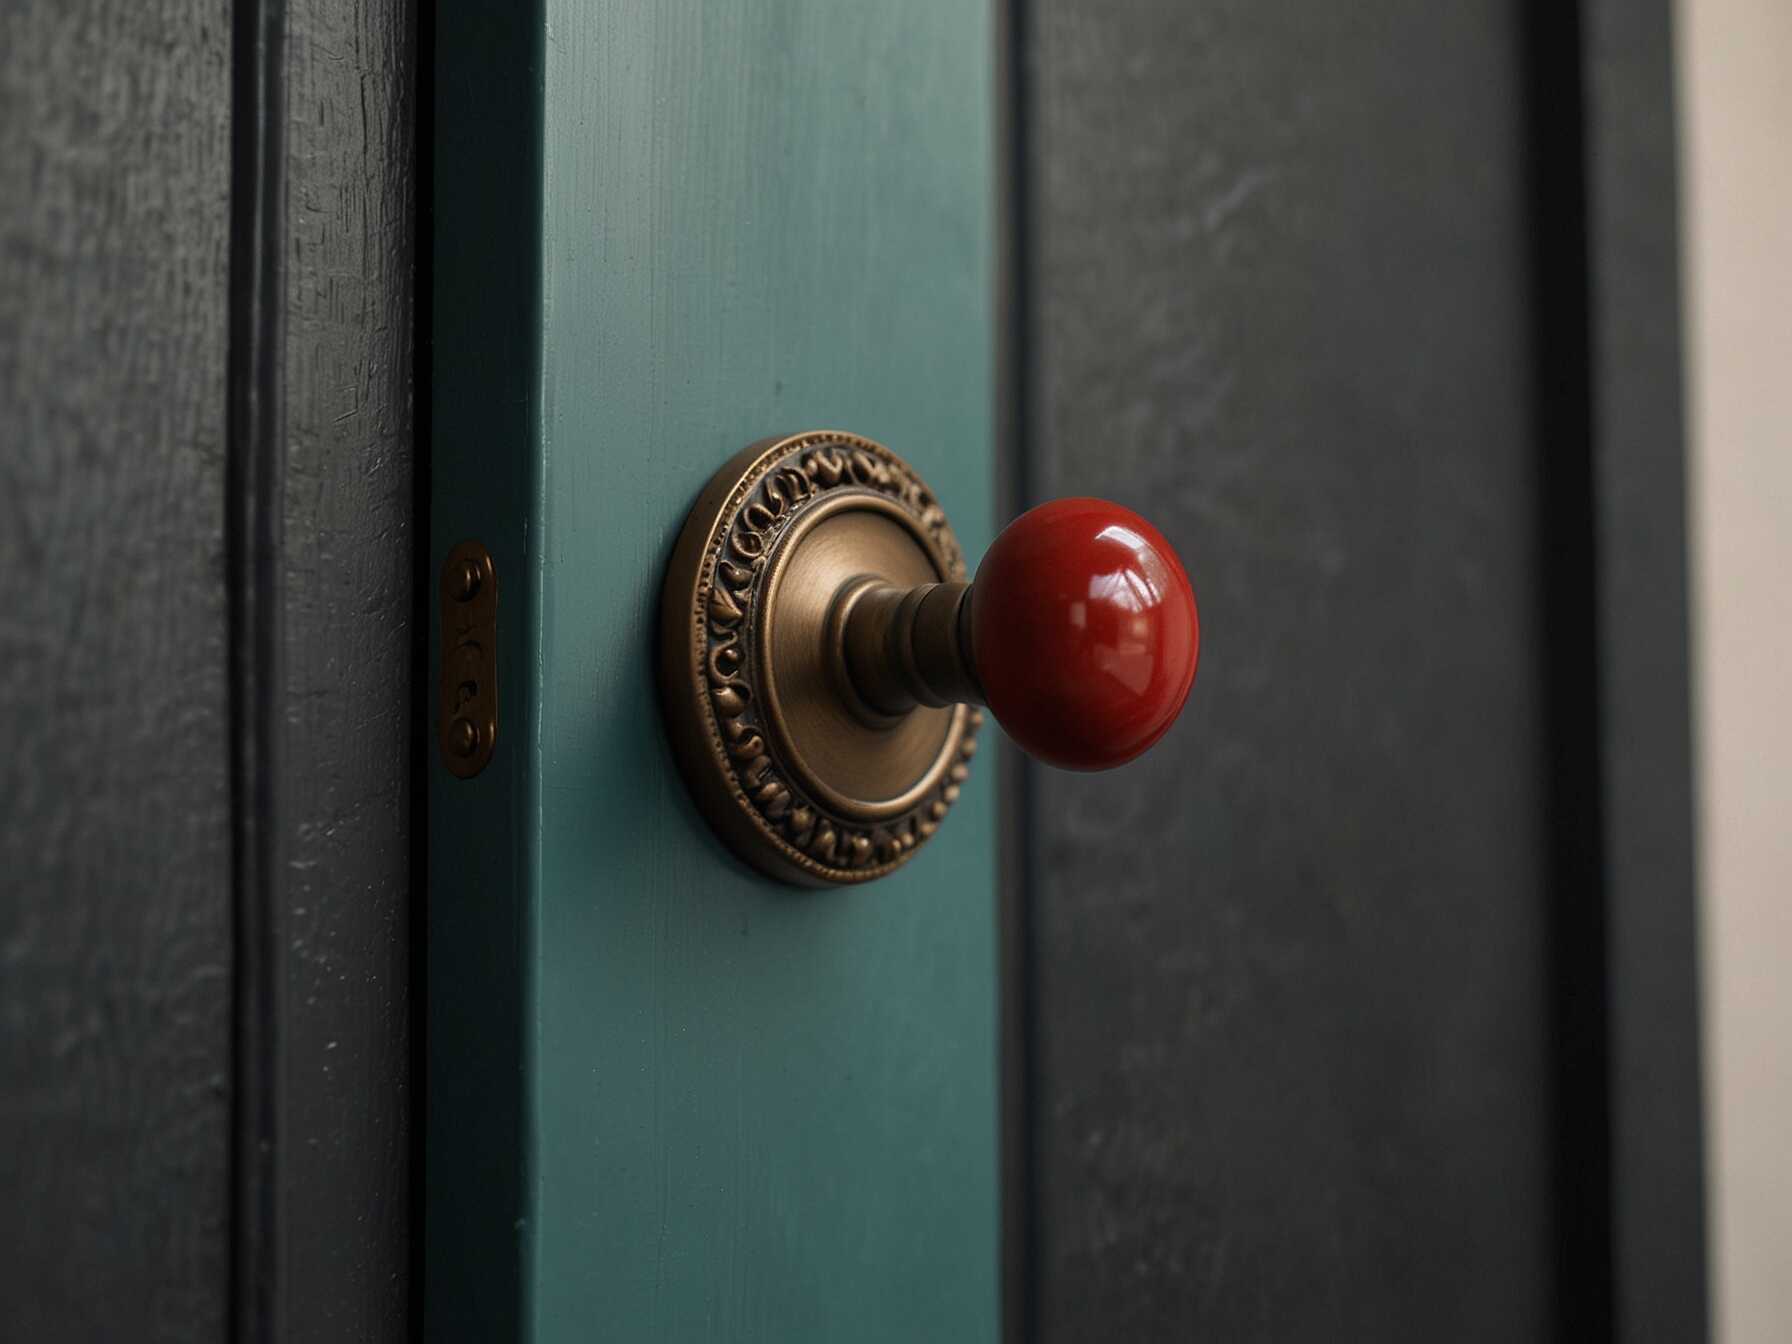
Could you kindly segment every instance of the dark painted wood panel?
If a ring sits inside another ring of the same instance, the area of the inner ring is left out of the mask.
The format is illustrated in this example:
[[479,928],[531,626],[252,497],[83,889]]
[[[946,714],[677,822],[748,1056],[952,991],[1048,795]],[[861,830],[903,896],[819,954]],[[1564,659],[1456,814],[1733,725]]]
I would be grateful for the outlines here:
[[189,1341],[223,1336],[227,1305],[230,1060],[230,819],[224,517],[231,7],[222,0],[74,0],[64,4],[6,7],[0,25],[0,561],[11,591],[0,611],[0,696],[8,742],[0,764],[0,859],[6,873],[0,920],[0,1332],[13,1339]]
[[1611,1046],[1614,1312],[1617,1337],[1626,1341],[1694,1341],[1707,1335],[1707,1323],[1687,635],[1687,569],[1672,34],[1667,0],[1592,0],[1585,7],[1591,413],[1597,512],[1598,617],[1603,648],[1601,691]]
[[1547,992],[1549,848],[1540,785],[1546,716],[1539,670],[1539,455],[1535,443],[1524,34],[1514,5],[1381,0],[1369,5],[1038,1],[1030,15],[1028,475],[1031,494],[1105,493],[1152,515],[1187,557],[1204,613],[1203,665],[1188,714],[1157,750],[1120,776],[1091,779],[1038,770],[1033,777],[1036,1307],[1041,1338],[1517,1339],[1546,1337],[1552,1317],[1551,1065]]
[[414,488],[411,408],[414,18],[407,1],[180,2],[14,8],[0,22],[0,470],[10,508],[0,558],[19,586],[0,623],[7,752],[0,1057],[0,1288],[7,1338],[204,1340],[227,1333],[281,1340],[404,1339],[410,1316],[410,926]]
[[414,16],[408,0],[290,0],[285,47],[283,614],[278,816],[283,866],[278,879],[279,1182],[282,1290],[276,1337],[284,1341],[403,1340],[408,1331],[412,1135],[410,949],[414,477],[411,376],[414,209]]

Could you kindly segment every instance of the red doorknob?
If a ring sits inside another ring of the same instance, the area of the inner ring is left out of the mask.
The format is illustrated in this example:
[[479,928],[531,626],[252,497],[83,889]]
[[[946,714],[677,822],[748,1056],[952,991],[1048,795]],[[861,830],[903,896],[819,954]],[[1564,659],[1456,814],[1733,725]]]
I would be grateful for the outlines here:
[[700,807],[737,853],[776,877],[819,886],[867,881],[900,867],[936,833],[968,784],[986,705],[1021,748],[1055,766],[1091,771],[1120,765],[1152,746],[1170,726],[1191,691],[1200,641],[1195,599],[1178,558],[1157,530],[1126,508],[1088,497],[1054,500],[1015,519],[992,544],[971,584],[943,503],[906,461],[874,441],[842,431],[813,431],[755,443],[719,469],[692,508],[667,567],[661,606],[661,684],[668,731]]
[[1138,756],[1160,738],[1178,715],[1193,685],[1199,646],[1198,615],[1192,589],[1176,553],[1154,527],[1129,509],[1098,498],[1064,498],[1034,508],[1005,527],[984,558],[971,585],[938,582],[907,589],[869,582],[844,594],[843,651],[849,682],[871,715],[894,716],[920,705],[987,704],[1009,735],[1033,757],[1062,768],[1089,771],[1116,767]]
[[980,564],[972,590],[970,617],[971,653],[988,706],[1011,737],[1030,754],[1057,767],[1099,771],[1128,762],[1156,743],[1178,715],[1194,683],[1199,647],[1199,620],[1193,591],[1178,556],[1157,530],[1134,512],[1095,498],[1064,498],[1033,508],[1004,529]]

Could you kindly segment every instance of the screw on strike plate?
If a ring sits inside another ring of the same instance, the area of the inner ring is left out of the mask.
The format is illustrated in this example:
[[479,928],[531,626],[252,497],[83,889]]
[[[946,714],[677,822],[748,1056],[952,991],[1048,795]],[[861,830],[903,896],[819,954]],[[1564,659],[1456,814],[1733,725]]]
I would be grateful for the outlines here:
[[491,553],[478,541],[465,541],[453,548],[445,562],[440,577],[441,647],[438,740],[443,765],[457,778],[471,778],[486,768],[495,748],[498,728],[497,647],[497,582]]
[[468,758],[474,754],[479,745],[479,733],[476,725],[470,720],[464,717],[457,717],[450,723],[446,739],[447,748],[455,757]]
[[445,587],[449,589],[457,602],[467,602],[477,595],[483,583],[483,574],[479,563],[472,559],[466,559],[451,568],[449,577],[445,579]]

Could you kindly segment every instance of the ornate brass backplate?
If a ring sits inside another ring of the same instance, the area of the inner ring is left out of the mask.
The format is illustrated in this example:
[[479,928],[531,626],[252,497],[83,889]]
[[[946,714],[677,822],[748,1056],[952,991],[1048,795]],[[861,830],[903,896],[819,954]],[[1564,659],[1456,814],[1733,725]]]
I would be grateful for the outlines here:
[[871,880],[898,868],[935,832],[965,780],[983,715],[971,705],[921,706],[900,715],[879,714],[855,695],[844,674],[843,633],[850,604],[879,581],[903,587],[965,580],[964,558],[939,503],[911,467],[883,446],[851,433],[820,431],[761,441],[736,456],[712,478],[685,523],[669,566],[662,595],[660,677],[669,736],[694,798],[713,826],[739,855],[772,877],[822,887]]

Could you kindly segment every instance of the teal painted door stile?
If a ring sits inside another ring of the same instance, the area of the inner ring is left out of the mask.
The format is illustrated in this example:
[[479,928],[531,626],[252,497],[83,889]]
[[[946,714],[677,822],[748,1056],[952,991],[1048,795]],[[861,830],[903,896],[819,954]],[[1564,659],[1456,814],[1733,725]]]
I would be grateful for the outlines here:
[[500,731],[492,765],[466,782],[432,765],[430,795],[426,1336],[432,1340],[991,1341],[997,1336],[996,953],[993,768],[977,770],[942,833],[897,875],[858,889],[804,893],[756,877],[726,853],[688,800],[661,731],[653,664],[659,579],[686,510],[711,471],[751,440],[800,428],[840,427],[878,438],[913,462],[943,500],[973,566],[991,534],[994,207],[991,13],[958,0],[672,0],[657,4],[547,0],[501,7],[446,0],[435,18],[431,555],[472,536],[492,549],[499,581]]

